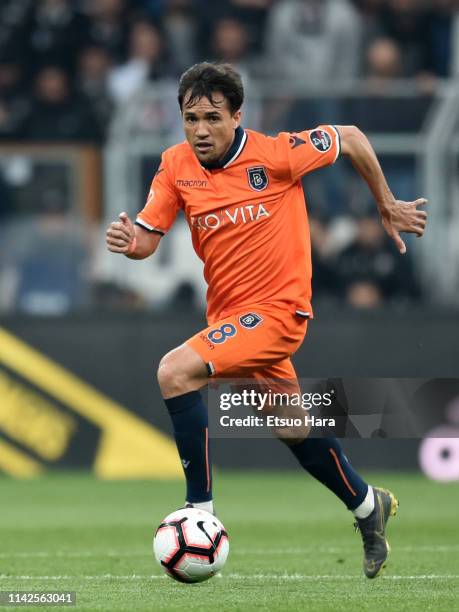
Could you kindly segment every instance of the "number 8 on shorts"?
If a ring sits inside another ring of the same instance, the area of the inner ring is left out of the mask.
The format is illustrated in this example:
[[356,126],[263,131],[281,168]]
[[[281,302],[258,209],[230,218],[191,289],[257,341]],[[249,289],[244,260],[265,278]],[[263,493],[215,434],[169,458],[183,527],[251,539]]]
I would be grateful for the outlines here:
[[227,338],[233,337],[236,333],[236,329],[234,325],[229,323],[227,323],[218,328],[211,330],[208,334],[208,339],[214,344],[220,344],[225,342]]

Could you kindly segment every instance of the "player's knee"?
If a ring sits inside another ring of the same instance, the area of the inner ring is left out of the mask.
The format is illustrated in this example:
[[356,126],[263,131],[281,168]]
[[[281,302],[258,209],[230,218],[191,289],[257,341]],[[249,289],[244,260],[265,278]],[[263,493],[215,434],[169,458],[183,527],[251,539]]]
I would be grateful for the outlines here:
[[185,344],[183,344],[165,355],[160,362],[157,375],[158,381],[163,397],[167,399],[181,395],[199,389],[206,384],[208,375],[205,363],[195,351]]
[[309,436],[310,430],[310,426],[305,422],[303,414],[294,416],[295,412],[282,420],[279,425],[272,428],[274,435],[285,444],[288,446],[293,446],[300,443]]
[[162,394],[165,399],[184,394],[197,387],[190,368],[186,366],[186,362],[180,359],[180,354],[175,350],[165,355],[160,362],[157,373],[157,378]]
[[290,396],[289,400],[278,403],[272,403],[262,411],[271,420],[268,423],[273,434],[280,440],[288,446],[293,446],[301,442],[308,437],[311,429],[309,424],[305,417],[305,412],[301,407],[296,404],[296,397]]
[[300,443],[306,439],[309,435],[310,431],[310,427],[304,424],[300,425],[296,424],[293,424],[290,426],[273,427],[272,430],[274,434],[277,438],[288,446],[293,446]]
[[186,377],[184,373],[180,368],[176,360],[167,355],[165,355],[160,362],[157,373],[157,379],[162,393],[164,397],[171,397],[182,394],[184,386],[186,382]]

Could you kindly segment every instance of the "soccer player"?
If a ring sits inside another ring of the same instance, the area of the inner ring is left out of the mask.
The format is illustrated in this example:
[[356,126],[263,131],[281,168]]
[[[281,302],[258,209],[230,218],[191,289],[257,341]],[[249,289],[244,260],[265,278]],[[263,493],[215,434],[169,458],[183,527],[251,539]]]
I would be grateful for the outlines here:
[[[237,377],[259,381],[273,379],[297,380],[291,357],[303,341],[311,316],[311,254],[308,218],[300,179],[306,173],[334,163],[340,154],[347,156],[373,193],[384,228],[402,254],[407,250],[399,232],[423,235],[426,223],[426,212],[417,208],[426,203],[425,198],[410,202],[397,201],[390,191],[373,149],[364,134],[357,127],[323,125],[312,129],[270,137],[241,127],[242,83],[239,74],[229,65],[203,62],[188,69],[180,78],[178,94],[186,141],[164,151],[160,166],[153,179],[146,205],[133,223],[124,212],[108,227],[106,239],[109,250],[134,259],[144,259],[155,252],[161,239],[170,229],[179,210],[183,209],[188,222],[195,251],[204,263],[204,273],[207,284],[207,327],[163,357],[159,365],[158,380],[170,417],[187,484],[186,503],[213,513],[211,469],[209,450],[207,410],[199,391],[213,377]],[[390,491],[369,486],[348,462],[337,439],[300,436],[288,442],[288,446],[304,469],[330,489],[354,514],[364,544],[364,572],[369,579],[377,576],[385,565],[389,551],[384,529],[390,515],[395,514],[398,502]]]

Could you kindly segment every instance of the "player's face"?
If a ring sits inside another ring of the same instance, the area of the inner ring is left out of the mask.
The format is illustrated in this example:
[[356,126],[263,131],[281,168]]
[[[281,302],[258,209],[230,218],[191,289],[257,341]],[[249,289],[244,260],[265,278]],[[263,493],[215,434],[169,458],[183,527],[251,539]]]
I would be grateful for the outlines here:
[[217,92],[213,94],[213,105],[207,97],[200,98],[191,105],[187,105],[187,99],[189,95],[185,95],[183,106],[183,122],[185,135],[199,161],[206,163],[213,163],[221,159],[231,146],[234,138],[234,130],[239,126],[241,111],[232,114],[226,99],[221,93]]

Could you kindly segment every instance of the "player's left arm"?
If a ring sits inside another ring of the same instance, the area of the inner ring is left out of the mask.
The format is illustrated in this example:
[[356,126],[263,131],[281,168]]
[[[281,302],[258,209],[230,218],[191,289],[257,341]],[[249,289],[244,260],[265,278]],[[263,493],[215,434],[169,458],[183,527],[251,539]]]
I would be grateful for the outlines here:
[[427,204],[427,200],[422,198],[409,202],[397,200],[392,193],[388,185],[374,150],[367,137],[356,126],[335,126],[339,134],[342,154],[349,157],[354,167],[369,187],[376,201],[383,225],[387,233],[394,241],[401,254],[406,253],[406,245],[400,236],[400,232],[414,233],[421,237],[425,230],[427,214],[424,210],[419,210],[418,207]]

